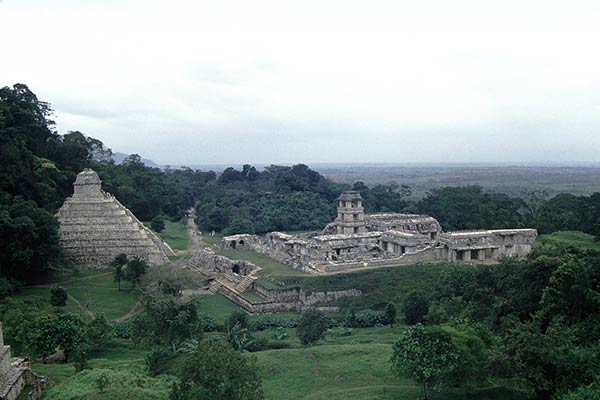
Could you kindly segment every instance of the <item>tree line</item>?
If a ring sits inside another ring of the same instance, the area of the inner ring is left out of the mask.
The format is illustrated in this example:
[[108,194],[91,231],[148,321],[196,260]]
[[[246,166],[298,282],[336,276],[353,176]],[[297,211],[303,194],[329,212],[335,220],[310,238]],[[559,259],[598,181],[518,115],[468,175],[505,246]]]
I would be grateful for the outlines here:
[[404,212],[428,214],[438,219],[446,230],[535,227],[544,233],[560,230],[579,230],[596,236],[600,236],[600,193],[589,196],[558,195],[549,200],[543,192],[524,193],[520,198],[485,192],[478,186],[435,188],[418,202],[410,201],[410,187],[395,184],[368,186],[362,182],[349,185],[335,183],[303,164],[288,166],[271,165],[260,171],[248,164],[239,169],[228,168],[219,175],[213,171],[150,168],[143,164],[139,155],[131,154],[120,164],[115,164],[111,158],[112,152],[100,141],[77,131],[61,135],[56,132],[50,104],[39,100],[23,83],[0,89],[0,261],[0,276],[28,282],[52,266],[60,265],[61,253],[57,221],[53,214],[72,193],[75,175],[86,167],[91,167],[99,173],[104,189],[113,194],[140,219],[146,221],[154,220],[158,228],[161,219],[179,220],[186,210],[196,205],[196,222],[202,230],[228,234],[321,229],[336,217],[336,197],[344,190],[352,189],[361,192],[367,212]]

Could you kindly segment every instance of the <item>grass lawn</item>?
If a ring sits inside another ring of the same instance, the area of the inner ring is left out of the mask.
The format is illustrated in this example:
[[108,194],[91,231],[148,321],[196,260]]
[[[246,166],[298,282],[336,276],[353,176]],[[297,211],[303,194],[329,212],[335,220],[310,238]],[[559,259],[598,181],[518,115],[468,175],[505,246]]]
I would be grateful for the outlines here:
[[50,295],[51,287],[46,287],[41,288],[37,287],[32,288],[27,288],[18,290],[14,297],[17,299],[22,300],[30,304],[35,305],[36,314],[41,315],[55,315],[67,312],[73,313],[81,315],[81,310],[77,305],[77,304],[70,299],[68,299],[66,305],[62,307],[55,307],[50,304]]
[[218,234],[213,235],[215,236],[211,236],[207,234],[203,234],[205,235],[202,235],[202,240],[203,244],[207,246],[211,246],[220,243],[224,235]]
[[[407,379],[393,376],[390,369],[391,344],[383,343],[370,343],[372,344],[319,345],[308,348],[298,348],[278,350],[271,350],[255,353],[263,382],[266,398],[270,400],[281,399],[358,399],[365,400],[394,399],[411,400],[422,397],[421,390],[415,383]],[[504,389],[480,390],[471,396],[466,396],[461,393],[446,390],[439,392],[431,391],[431,399],[479,399],[484,400],[499,399],[526,399],[521,394],[508,391]]]
[[[157,234],[170,246],[175,250],[184,250],[188,248],[190,243],[190,240],[185,219],[176,222],[172,222],[165,219],[164,221],[165,225],[165,229],[161,232]],[[144,222],[145,226],[151,229],[150,222]]]
[[113,319],[121,316],[127,313],[134,305],[136,300],[134,294],[130,291],[128,282],[121,282],[121,288],[120,292],[110,270],[110,274],[100,275],[88,279],[69,282],[61,285],[74,297],[79,300],[83,305],[88,304],[90,310],[97,314],[103,313],[107,319]]
[[285,265],[265,255],[252,251],[244,250],[231,249],[227,250],[223,250],[217,253],[234,260],[243,260],[251,262],[263,269],[259,272],[258,276],[268,276],[266,275],[275,276],[279,275],[288,276],[308,276],[309,274],[295,269]]
[[245,292],[244,290],[243,296],[248,299],[255,302],[263,302],[268,300],[254,291],[246,290]]
[[[289,336],[284,339],[293,348],[250,353],[245,356],[256,357],[266,399],[270,400],[289,399],[321,399],[325,400],[336,399],[376,400],[387,399],[413,400],[421,397],[420,387],[407,378],[399,378],[392,375],[389,361],[392,350],[392,344],[404,327],[400,326],[353,329],[351,336],[340,336],[341,328],[330,329],[324,338],[309,348],[302,347],[293,329],[285,329]],[[105,350],[93,356],[89,363],[91,369],[76,373],[72,364],[32,364],[33,370],[49,377],[49,386],[44,395],[43,400],[90,399],[167,399],[176,369],[185,365],[182,355],[167,363],[167,373],[153,378],[148,376],[145,367],[145,358],[150,348],[135,347],[130,340],[114,340]],[[432,400],[456,400],[463,399],[476,400],[527,400],[524,395],[502,388],[478,390],[471,397],[452,390],[430,391]],[[105,375],[110,382],[102,394],[96,383],[101,375]],[[262,331],[253,334],[275,340],[275,331]],[[205,296],[204,300],[221,296]],[[203,306],[211,305],[206,300]]]
[[[88,310],[96,314],[104,313],[106,319],[114,319],[127,313],[133,306],[135,302],[135,297],[129,289],[126,282],[122,282],[122,290],[118,291],[116,283],[110,270],[96,270],[92,271],[83,271],[79,274],[63,275],[63,282],[57,282],[56,285],[64,287],[70,295],[77,299],[80,303],[87,306]],[[69,298],[65,307],[54,307],[49,304],[51,287],[33,287],[31,288],[23,288],[18,291],[16,298],[35,301],[39,306],[40,314],[52,315],[58,312],[73,312],[81,315],[81,308]]]
[[230,301],[220,294],[216,294],[212,295],[203,295],[199,296],[201,300],[198,306],[198,311],[202,312],[211,316],[216,319],[217,323],[222,323],[231,312],[241,310],[237,305]]
[[[167,399],[169,394],[171,385],[176,377],[169,375],[163,375],[153,378],[148,376],[144,366],[144,360],[149,349],[133,347],[130,341],[122,340],[115,340],[105,350],[95,355],[89,362],[90,369],[77,373],[73,364],[47,364],[33,363],[32,369],[36,372],[49,377],[49,384],[43,395],[43,400],[92,399],[126,399],[130,400],[155,399]],[[103,375],[108,378],[108,384],[102,393],[97,384],[98,378]]]
[[595,237],[591,235],[578,231],[561,231],[548,234],[540,235],[534,244],[534,247],[547,243],[554,244],[563,244],[570,245],[582,249],[591,249],[600,251],[600,241],[594,241]]

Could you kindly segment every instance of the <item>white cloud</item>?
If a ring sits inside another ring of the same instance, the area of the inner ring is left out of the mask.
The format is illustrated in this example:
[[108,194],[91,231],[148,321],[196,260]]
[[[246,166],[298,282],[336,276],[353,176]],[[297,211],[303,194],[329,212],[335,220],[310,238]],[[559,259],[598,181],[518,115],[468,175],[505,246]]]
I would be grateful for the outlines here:
[[594,1],[507,1],[494,3],[477,1],[250,1],[98,1],[94,2],[7,0],[0,3],[0,37],[4,37],[0,73],[6,85],[22,82],[55,107],[59,130],[81,130],[119,151],[137,152],[163,163],[394,161],[600,161],[598,157],[600,117],[595,109],[600,102],[600,54],[595,49],[599,31],[600,4]]

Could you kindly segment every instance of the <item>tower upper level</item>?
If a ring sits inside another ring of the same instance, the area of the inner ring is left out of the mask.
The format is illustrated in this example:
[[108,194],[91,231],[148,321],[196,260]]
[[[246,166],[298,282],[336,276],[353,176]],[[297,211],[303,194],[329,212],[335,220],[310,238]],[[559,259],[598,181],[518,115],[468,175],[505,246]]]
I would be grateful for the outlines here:
[[74,191],[73,198],[84,200],[101,200],[104,196],[101,187],[101,181],[97,173],[88,167],[78,174],[74,183]]
[[359,192],[355,191],[346,191],[341,194],[338,199],[338,213],[336,221],[336,232],[339,234],[349,234],[362,233],[366,232],[365,218],[364,209],[362,203],[362,198]]

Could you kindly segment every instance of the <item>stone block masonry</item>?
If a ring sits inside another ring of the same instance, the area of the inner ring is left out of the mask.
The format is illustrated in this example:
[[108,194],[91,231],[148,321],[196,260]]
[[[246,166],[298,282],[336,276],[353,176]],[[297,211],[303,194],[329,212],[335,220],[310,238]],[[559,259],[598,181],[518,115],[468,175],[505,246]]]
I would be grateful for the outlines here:
[[96,172],[90,169],[86,169],[78,174],[74,187],[74,193],[72,197],[67,199],[57,214],[60,225],[60,236],[64,251],[64,260],[66,265],[81,268],[107,268],[116,255],[123,253],[130,257],[137,256],[152,265],[158,265],[168,262],[168,256],[174,255],[173,250],[144,225],[112,195],[106,193],[101,190],[101,182]]
[[27,361],[21,358],[11,358],[11,353],[10,346],[4,344],[2,330],[2,325],[0,322],[0,400],[14,400],[18,398],[26,385],[31,385],[31,389],[28,395],[28,400],[35,400],[41,397],[41,393],[47,384],[48,379],[35,373],[31,370]]
[[232,248],[247,249],[265,254],[293,268],[314,274],[342,272],[362,268],[403,265],[428,262],[495,262],[501,257],[514,257],[523,256],[529,253],[537,236],[536,229],[509,229],[451,232],[443,232],[440,224],[435,218],[425,215],[391,213],[371,214],[364,215],[361,196],[356,192],[344,192],[338,199],[338,216],[334,222],[326,227],[321,234],[309,235],[292,235],[279,232],[272,232],[262,237],[255,235],[237,235],[224,237],[221,243],[223,249]]

